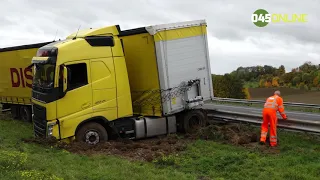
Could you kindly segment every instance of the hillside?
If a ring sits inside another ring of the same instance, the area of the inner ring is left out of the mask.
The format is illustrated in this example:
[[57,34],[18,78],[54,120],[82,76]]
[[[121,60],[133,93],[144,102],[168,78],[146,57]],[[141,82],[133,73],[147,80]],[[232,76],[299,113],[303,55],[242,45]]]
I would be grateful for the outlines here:
[[249,88],[249,92],[251,97],[251,99],[260,100],[265,100],[268,96],[272,95],[275,90],[280,90],[281,92],[282,98],[283,96],[284,101],[289,102],[296,102],[314,104],[320,104],[320,91],[309,91],[297,89],[289,88],[285,87],[282,87],[278,88]]
[[315,65],[310,62],[306,62],[300,66],[289,71],[286,71],[284,66],[282,65],[278,68],[267,65],[262,66],[240,67],[236,70],[230,73],[223,75],[213,75],[213,84],[214,94],[216,97],[246,99],[264,99],[272,94],[277,89],[279,89],[285,101],[307,103],[320,104],[320,65]]

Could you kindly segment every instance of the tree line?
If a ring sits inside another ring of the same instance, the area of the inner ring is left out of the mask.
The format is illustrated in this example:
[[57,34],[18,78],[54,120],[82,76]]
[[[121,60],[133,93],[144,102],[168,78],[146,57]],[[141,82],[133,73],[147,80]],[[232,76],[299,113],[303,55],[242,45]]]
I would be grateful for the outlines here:
[[240,67],[230,73],[223,75],[212,75],[214,92],[216,97],[243,98],[249,98],[248,88],[244,88],[244,84],[251,84],[248,86],[252,88],[259,87],[263,88],[276,87],[283,87],[298,88],[304,90],[320,90],[320,64],[317,65],[310,62],[306,62],[298,67],[293,69],[289,72],[287,72],[284,66],[275,67],[267,65],[262,66]]
[[245,99],[249,99],[249,93],[248,89],[243,87],[244,83],[241,81],[240,81],[238,77],[228,74],[224,74],[226,75],[212,75],[213,87],[214,95],[215,97],[232,98]]
[[240,67],[236,70],[230,73],[233,76],[235,76],[240,79],[244,82],[258,82],[258,87],[284,87],[297,88],[307,90],[315,89],[320,90],[320,64],[316,65],[310,62],[306,62],[298,67],[291,70],[290,72],[286,72],[285,67],[282,65],[278,68],[266,65],[264,66]]

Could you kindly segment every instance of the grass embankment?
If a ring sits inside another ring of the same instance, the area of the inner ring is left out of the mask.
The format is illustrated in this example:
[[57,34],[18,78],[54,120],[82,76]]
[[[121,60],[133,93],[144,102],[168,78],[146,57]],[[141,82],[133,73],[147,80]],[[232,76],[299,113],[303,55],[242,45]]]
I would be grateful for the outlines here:
[[[129,160],[111,155],[97,154],[89,156],[71,153],[63,149],[31,143],[25,143],[20,139],[32,137],[32,128],[31,124],[10,120],[5,117],[0,117],[0,179],[86,179],[202,179],[309,179],[318,179],[320,175],[320,137],[314,136],[280,131],[278,135],[280,139],[280,146],[277,150],[272,151],[252,143],[244,145],[232,145],[228,143],[222,143],[222,139],[230,140],[229,142],[235,142],[237,133],[242,135],[244,132],[225,131],[225,135],[217,133],[217,129],[209,129],[209,133],[202,134],[215,141],[197,140],[189,141],[185,150],[176,154],[169,155],[150,162]],[[259,129],[253,129],[243,128],[244,131],[254,131],[258,133]],[[235,135],[230,138],[225,138],[232,133]]]

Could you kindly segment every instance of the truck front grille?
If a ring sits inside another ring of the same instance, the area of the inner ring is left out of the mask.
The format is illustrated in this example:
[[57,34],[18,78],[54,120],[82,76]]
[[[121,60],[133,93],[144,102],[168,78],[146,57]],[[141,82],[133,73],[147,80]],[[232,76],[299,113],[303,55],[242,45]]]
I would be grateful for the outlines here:
[[46,109],[44,107],[34,104],[33,105],[33,114],[34,112],[33,120],[33,124],[34,132],[36,137],[46,137],[47,133],[47,128],[46,113]]

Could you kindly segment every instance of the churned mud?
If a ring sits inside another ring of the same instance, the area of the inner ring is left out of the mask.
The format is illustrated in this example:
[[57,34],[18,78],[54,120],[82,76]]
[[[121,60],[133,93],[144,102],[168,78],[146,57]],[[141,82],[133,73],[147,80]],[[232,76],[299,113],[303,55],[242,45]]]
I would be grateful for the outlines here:
[[251,150],[273,153],[278,153],[277,149],[271,149],[266,146],[258,145],[259,136],[258,131],[251,129],[249,125],[233,124],[228,124],[226,125],[212,125],[199,129],[192,134],[188,134],[180,135],[174,134],[166,136],[160,136],[155,138],[151,138],[138,140],[118,139],[102,143],[96,146],[89,146],[80,142],[74,142],[69,144],[56,141],[55,139],[23,139],[24,142],[35,143],[43,145],[51,146],[66,150],[73,153],[88,155],[103,154],[120,156],[132,160],[151,161],[164,155],[168,155],[174,153],[178,153],[185,150],[188,144],[192,144],[197,139],[209,140],[222,143],[245,147]]
[[43,145],[47,145],[56,147],[67,150],[67,151],[80,154],[89,155],[99,154],[116,155],[120,156],[134,160],[151,161],[156,158],[161,156],[179,152],[185,150],[187,145],[191,141],[187,139],[180,139],[175,135],[171,135],[169,136],[154,138],[139,140],[134,140],[121,139],[110,141],[94,146],[89,146],[81,142],[74,142],[69,144],[65,143],[58,142],[54,140],[27,139],[24,139],[25,142],[31,142]]

